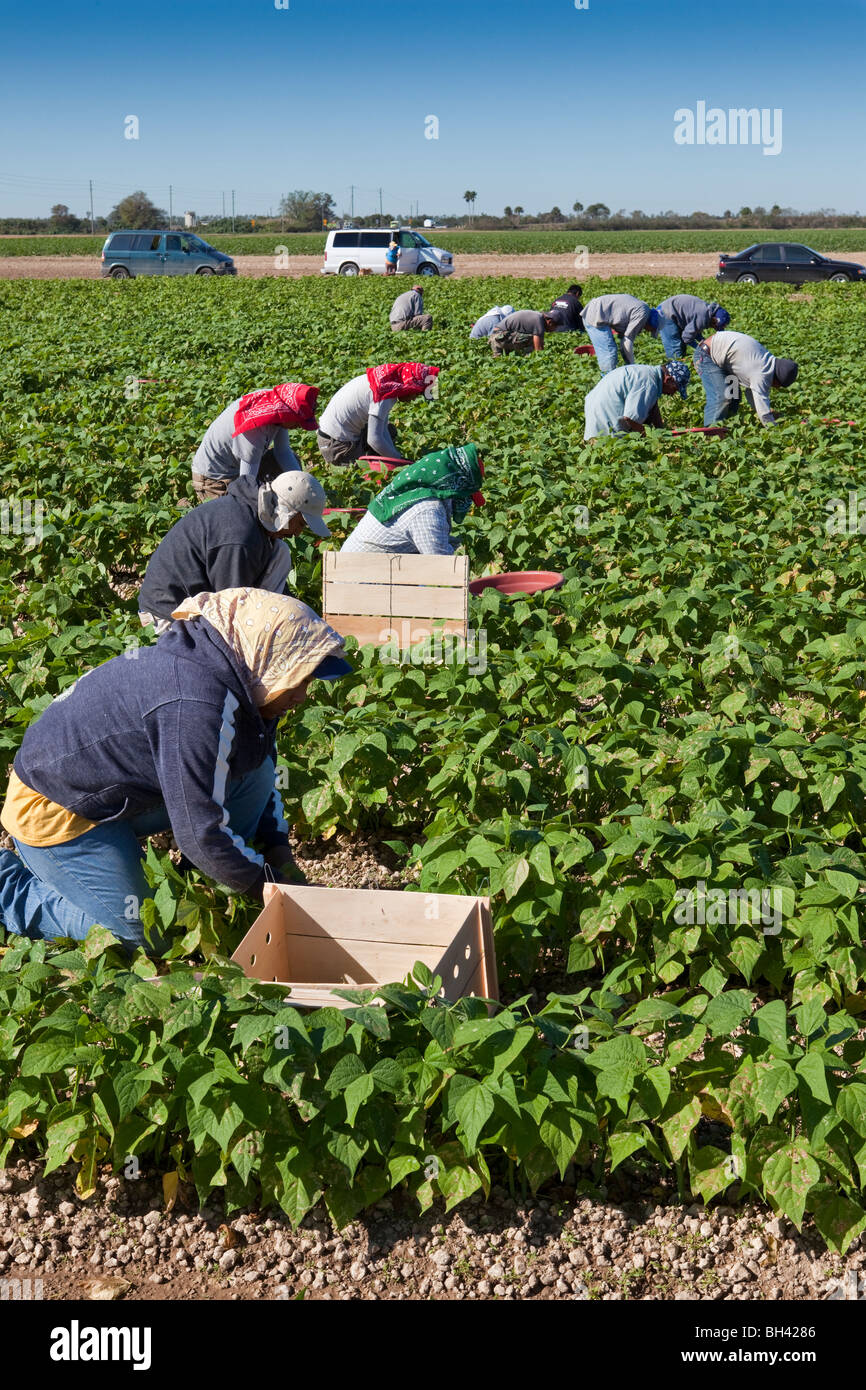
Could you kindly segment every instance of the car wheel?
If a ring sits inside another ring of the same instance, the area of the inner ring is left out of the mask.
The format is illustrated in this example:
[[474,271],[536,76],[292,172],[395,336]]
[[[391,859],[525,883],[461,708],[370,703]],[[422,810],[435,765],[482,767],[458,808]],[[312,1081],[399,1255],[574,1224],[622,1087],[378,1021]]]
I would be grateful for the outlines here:
[[120,279],[131,278],[130,271],[126,268],[122,266],[114,266],[109,273],[109,278]]
[[756,275],[752,273],[747,273],[737,277],[737,283],[754,285],[758,283],[758,279]]
[[418,274],[422,276],[435,276],[439,274],[438,268],[433,263],[425,262],[418,268]]
[[340,266],[339,274],[343,276],[357,276],[359,273],[359,267],[354,263],[345,263]]
[[196,270],[195,274],[199,276],[206,276],[213,275],[215,272],[212,267],[202,266]]
[[847,283],[849,280],[849,276],[845,273],[840,272],[829,277],[830,283]]

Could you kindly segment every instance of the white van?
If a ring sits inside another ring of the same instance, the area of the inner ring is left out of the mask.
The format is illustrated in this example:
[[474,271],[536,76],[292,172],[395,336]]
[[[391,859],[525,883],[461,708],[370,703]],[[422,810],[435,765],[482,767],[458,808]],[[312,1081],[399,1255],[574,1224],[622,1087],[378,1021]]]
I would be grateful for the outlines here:
[[454,270],[452,254],[432,245],[420,233],[408,228],[391,229],[342,229],[329,232],[326,243],[322,274],[358,275],[361,269],[369,269],[375,274],[384,274],[386,268],[385,253],[391,240],[396,240],[401,249],[397,267],[398,273],[416,276],[450,275]]

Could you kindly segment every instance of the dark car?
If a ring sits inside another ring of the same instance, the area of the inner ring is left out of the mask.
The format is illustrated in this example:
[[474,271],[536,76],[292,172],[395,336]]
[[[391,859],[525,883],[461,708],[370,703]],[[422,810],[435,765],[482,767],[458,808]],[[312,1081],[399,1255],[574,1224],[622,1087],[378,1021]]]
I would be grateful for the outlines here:
[[715,278],[720,281],[754,284],[765,281],[780,281],[797,284],[809,281],[826,280],[842,282],[866,279],[866,268],[862,264],[831,260],[803,244],[766,242],[754,245],[735,255],[720,253],[718,273]]

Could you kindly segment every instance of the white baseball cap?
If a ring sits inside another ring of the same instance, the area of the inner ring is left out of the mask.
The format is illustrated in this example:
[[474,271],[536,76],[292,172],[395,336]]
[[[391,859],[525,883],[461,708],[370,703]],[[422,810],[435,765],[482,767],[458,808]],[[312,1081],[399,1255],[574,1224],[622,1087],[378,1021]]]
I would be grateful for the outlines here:
[[327,501],[327,496],[321,484],[315,476],[308,472],[293,470],[283,473],[272,482],[262,486],[259,491],[259,516],[262,523],[269,531],[277,532],[284,529],[295,514],[300,514],[308,527],[315,535],[324,538],[330,537],[331,533],[323,518],[323,511]]

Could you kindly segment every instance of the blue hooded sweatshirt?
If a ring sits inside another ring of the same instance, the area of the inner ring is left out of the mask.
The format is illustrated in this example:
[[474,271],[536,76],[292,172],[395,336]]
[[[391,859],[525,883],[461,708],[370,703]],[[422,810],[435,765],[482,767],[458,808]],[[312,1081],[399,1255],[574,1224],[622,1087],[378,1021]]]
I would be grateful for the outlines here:
[[[256,891],[264,881],[264,858],[246,846],[229,828],[225,801],[229,781],[243,776],[274,756],[277,720],[263,721],[248,688],[249,675],[219,634],[202,618],[177,623],[153,645],[116,657],[88,672],[54,701],[27,730],[13,766],[22,783],[68,810],[97,823],[123,822],[164,802],[179,850],[205,874],[234,891]],[[288,832],[276,786],[261,819],[257,837],[266,848],[288,844]]]

